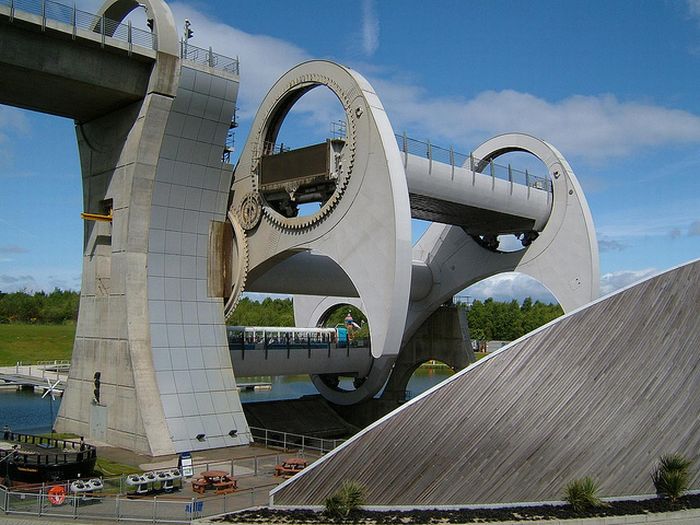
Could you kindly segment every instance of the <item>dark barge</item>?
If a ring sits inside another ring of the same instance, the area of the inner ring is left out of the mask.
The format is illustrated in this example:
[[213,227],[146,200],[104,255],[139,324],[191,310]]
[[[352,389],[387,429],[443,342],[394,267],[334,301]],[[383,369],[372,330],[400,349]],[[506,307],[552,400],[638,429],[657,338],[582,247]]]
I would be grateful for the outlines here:
[[75,441],[5,431],[0,434],[0,477],[4,478],[4,484],[9,485],[13,483],[36,483],[51,482],[82,477],[89,477],[93,472],[97,456],[96,446],[87,444],[83,440]]

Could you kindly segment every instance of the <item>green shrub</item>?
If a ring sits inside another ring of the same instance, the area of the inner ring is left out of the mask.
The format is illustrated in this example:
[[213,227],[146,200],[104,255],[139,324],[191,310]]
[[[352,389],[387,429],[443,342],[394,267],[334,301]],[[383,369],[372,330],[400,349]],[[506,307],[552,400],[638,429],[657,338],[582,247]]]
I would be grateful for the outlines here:
[[355,481],[349,480],[345,480],[338,491],[324,500],[326,513],[330,516],[336,518],[346,518],[354,511],[364,504],[365,500],[366,490],[363,485]]
[[661,456],[659,460],[659,468],[668,471],[676,470],[683,471],[688,471],[692,463],[692,461],[680,454],[666,454],[668,455]]
[[595,480],[588,476],[583,478],[571,481],[566,485],[564,499],[573,507],[575,511],[579,512],[588,508],[603,506],[604,504],[597,494],[599,489],[598,485]]
[[661,457],[657,466],[652,475],[652,479],[658,495],[668,497],[673,503],[682,496],[689,486],[689,469],[692,463],[690,460],[679,454],[668,454]]

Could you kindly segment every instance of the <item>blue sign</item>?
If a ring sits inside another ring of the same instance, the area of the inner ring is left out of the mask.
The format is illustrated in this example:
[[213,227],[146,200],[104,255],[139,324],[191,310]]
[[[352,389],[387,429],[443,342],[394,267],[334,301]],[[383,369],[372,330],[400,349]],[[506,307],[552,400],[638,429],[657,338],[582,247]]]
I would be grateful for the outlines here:
[[[185,511],[188,515],[194,513],[192,512],[199,513],[203,512],[204,501],[196,501],[193,503],[187,503],[185,506]],[[193,509],[194,506],[194,511]]]

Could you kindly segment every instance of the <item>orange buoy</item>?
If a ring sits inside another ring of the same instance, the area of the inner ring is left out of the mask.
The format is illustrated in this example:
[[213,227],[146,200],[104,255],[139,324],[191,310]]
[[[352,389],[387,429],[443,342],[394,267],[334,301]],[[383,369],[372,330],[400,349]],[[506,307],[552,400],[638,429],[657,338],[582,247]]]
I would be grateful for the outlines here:
[[62,505],[65,500],[65,490],[63,486],[54,486],[49,489],[48,494],[48,498],[49,502],[53,505]]

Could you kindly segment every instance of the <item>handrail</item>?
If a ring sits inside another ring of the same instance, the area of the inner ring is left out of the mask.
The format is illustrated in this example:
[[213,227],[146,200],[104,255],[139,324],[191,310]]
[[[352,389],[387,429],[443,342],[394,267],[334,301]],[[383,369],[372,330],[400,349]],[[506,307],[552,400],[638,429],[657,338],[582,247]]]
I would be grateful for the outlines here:
[[[534,189],[552,192],[553,188],[550,178],[533,175],[526,170],[520,170],[513,168],[510,164],[506,165],[497,164],[491,160],[479,159],[470,154],[458,153],[452,146],[448,149],[436,146],[429,141],[425,142],[408,137],[404,134],[395,134],[399,150],[405,155],[404,166],[408,161],[408,154],[425,157],[429,160],[429,170],[431,170],[433,162],[439,162],[449,165],[452,169],[461,168],[507,181],[511,183],[521,184]],[[481,171],[476,170],[480,165],[484,166]]]
[[284,450],[293,449],[297,449],[302,452],[308,450],[318,452],[324,454],[330,451],[346,441],[345,439],[330,439],[303,435],[257,427],[249,426],[250,430],[255,442],[263,445],[267,447],[276,447]]
[[[144,29],[132,27],[131,22],[123,23],[102,16],[77,9],[75,5],[70,6],[51,0],[0,0],[0,6],[7,6],[10,10],[9,19],[13,21],[18,12],[24,13],[41,17],[41,29],[45,32],[47,21],[55,22],[66,25],[74,40],[77,36],[77,29],[89,31],[95,33],[101,37],[101,45],[105,46],[106,38],[112,38],[129,44],[129,55],[136,46],[158,51],[158,41],[156,33]],[[207,50],[182,42],[180,58],[239,75],[239,62],[237,58],[231,58],[213,52],[211,47]]]

